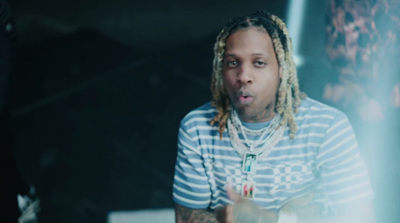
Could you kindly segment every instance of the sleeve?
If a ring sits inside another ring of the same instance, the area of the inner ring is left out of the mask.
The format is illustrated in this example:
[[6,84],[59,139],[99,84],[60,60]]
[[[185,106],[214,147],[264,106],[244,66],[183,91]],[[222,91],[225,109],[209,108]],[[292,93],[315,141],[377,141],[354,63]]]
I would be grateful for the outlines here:
[[368,172],[366,165],[359,150],[355,135],[351,125],[345,114],[339,112],[326,132],[324,140],[319,148],[316,160],[317,168],[319,172],[320,182],[320,187],[328,203],[327,206],[335,213],[339,213],[349,208],[356,203],[362,202],[366,200],[371,200],[373,195]]
[[186,125],[182,121],[178,135],[178,148],[173,187],[173,199],[178,204],[190,208],[208,208],[211,197],[211,191],[201,153],[200,146],[197,140],[192,139],[196,136],[190,135]]

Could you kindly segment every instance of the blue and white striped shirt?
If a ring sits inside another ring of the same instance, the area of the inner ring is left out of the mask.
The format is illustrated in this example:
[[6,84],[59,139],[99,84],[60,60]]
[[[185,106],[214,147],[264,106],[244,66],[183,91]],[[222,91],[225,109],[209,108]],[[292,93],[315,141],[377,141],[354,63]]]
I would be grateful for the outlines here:
[[[324,206],[327,213],[335,213],[344,209],[353,203],[372,198],[372,192],[367,169],[359,150],[353,130],[345,114],[338,110],[306,97],[302,102],[298,112],[295,116],[298,127],[295,139],[289,139],[289,128],[287,127],[282,138],[267,156],[258,159],[254,179],[256,186],[256,192],[253,201],[260,207],[274,211],[278,211],[288,200],[312,190],[314,194],[314,201]],[[178,136],[178,150],[173,189],[173,197],[175,202],[183,206],[191,208],[208,208],[212,209],[232,203],[226,195],[226,186],[228,181],[232,182],[235,190],[240,191],[242,183],[246,178],[246,174],[241,172],[242,164],[242,157],[233,149],[226,129],[221,140],[217,125],[211,126],[210,121],[217,113],[216,109],[208,103],[186,114],[181,123]],[[258,125],[253,123],[245,123],[245,127],[252,128],[251,124]]]

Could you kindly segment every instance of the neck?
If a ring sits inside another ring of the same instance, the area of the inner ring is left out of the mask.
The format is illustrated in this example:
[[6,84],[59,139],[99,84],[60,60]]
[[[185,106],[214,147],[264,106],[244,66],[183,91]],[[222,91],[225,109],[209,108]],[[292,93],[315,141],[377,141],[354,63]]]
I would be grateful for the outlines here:
[[268,107],[260,113],[256,115],[250,116],[248,116],[241,114],[238,113],[239,117],[242,121],[253,123],[260,122],[265,122],[271,120],[275,115],[276,114],[273,109],[271,109]]

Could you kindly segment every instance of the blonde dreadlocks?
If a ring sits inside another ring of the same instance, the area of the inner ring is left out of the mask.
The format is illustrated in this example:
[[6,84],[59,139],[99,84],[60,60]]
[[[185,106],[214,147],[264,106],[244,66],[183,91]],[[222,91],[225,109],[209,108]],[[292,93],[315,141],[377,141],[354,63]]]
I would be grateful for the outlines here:
[[300,92],[297,78],[296,67],[292,55],[292,44],[286,26],[283,21],[276,16],[263,11],[259,11],[247,16],[238,17],[231,19],[218,35],[216,41],[214,48],[214,54],[212,80],[211,84],[212,98],[212,106],[216,107],[218,114],[211,120],[210,124],[213,125],[218,121],[220,136],[223,133],[232,108],[231,102],[224,86],[222,75],[223,63],[226,41],[229,35],[241,29],[252,27],[261,27],[265,29],[271,37],[278,62],[282,70],[282,79],[278,90],[275,111],[278,114],[282,116],[282,120],[279,126],[285,126],[288,124],[290,128],[290,137],[294,139],[297,127],[294,115],[298,110],[301,100],[305,96]]

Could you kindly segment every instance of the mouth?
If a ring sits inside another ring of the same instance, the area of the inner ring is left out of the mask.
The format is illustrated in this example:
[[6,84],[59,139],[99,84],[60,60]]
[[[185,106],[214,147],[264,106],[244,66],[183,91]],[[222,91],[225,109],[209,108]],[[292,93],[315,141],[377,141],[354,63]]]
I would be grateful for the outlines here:
[[240,96],[238,99],[240,103],[247,104],[251,103],[253,99],[253,97],[249,96]]
[[252,102],[254,98],[254,97],[251,93],[247,91],[241,91],[243,90],[239,91],[238,90],[237,96],[238,102],[242,103],[243,104],[248,104]]

